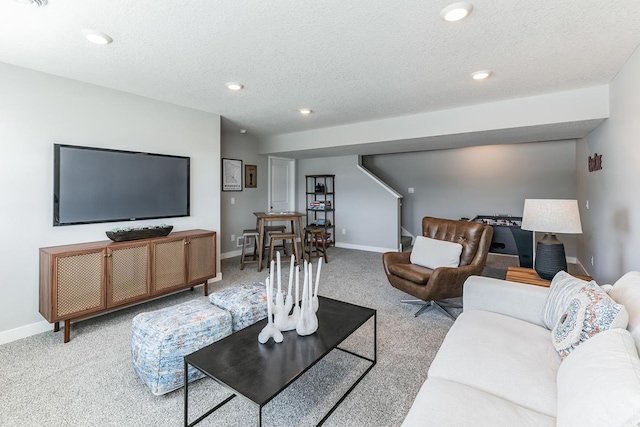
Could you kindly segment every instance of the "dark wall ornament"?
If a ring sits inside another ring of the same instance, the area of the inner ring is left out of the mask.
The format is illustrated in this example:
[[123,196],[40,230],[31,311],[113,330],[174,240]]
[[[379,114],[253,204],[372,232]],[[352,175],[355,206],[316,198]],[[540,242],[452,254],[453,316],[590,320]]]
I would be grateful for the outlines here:
[[245,188],[257,188],[257,165],[245,165]]
[[594,153],[593,157],[589,156],[588,160],[588,164],[589,172],[593,172],[602,169],[602,155],[600,154]]

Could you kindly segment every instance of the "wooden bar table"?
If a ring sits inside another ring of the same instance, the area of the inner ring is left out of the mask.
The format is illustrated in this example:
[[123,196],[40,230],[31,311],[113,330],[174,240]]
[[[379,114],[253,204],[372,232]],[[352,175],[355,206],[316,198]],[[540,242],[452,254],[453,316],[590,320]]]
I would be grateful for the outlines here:
[[[282,212],[253,212],[257,219],[257,227],[259,234],[259,239],[258,248],[259,252],[258,257],[258,272],[262,271],[262,264],[264,245],[264,241],[265,235],[264,231],[265,223],[277,221],[290,221],[291,230],[292,234],[296,232],[295,227],[295,222],[299,223],[297,233],[300,238],[300,242],[303,243],[304,239],[303,233],[304,229],[302,219],[305,215],[304,213],[289,211],[284,211]],[[298,244],[295,241],[294,244]]]

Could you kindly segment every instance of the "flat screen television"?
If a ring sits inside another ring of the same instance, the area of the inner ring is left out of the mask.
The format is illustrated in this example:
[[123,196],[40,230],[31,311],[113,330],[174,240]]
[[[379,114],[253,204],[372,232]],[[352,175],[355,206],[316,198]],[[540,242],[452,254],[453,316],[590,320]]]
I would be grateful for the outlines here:
[[87,147],[58,144],[54,144],[54,191],[53,224],[55,226],[177,217],[190,216],[190,158],[177,156]]

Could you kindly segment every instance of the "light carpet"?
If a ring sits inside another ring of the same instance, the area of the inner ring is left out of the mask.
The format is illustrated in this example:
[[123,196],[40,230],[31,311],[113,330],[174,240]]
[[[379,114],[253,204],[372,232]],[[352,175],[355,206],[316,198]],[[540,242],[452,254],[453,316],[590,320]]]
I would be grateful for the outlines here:
[[[161,396],[153,396],[133,372],[130,354],[131,320],[137,313],[154,310],[192,299],[205,299],[200,286],[194,292],[187,291],[72,324],[70,343],[64,344],[62,333],[47,332],[0,346],[0,366],[1,426],[180,426],[183,421],[183,389]],[[407,295],[389,285],[382,269],[381,254],[332,247],[329,251],[330,262],[322,267],[319,295],[377,309],[378,316],[378,363],[324,424],[328,426],[397,426],[401,424],[427,374],[427,370],[452,322],[446,315],[432,308],[416,319],[413,315],[417,307],[399,303]],[[369,364],[346,353],[335,350],[263,408],[263,426],[315,426]],[[242,398],[236,398],[198,425],[205,426],[252,426],[256,424],[258,408]],[[190,413],[195,417],[230,395],[228,390],[208,378],[190,384]],[[233,285],[265,280],[268,270],[258,273],[255,264],[250,264],[241,272],[238,257],[222,260],[223,280],[209,285],[211,292]],[[345,342],[344,347],[366,355],[372,355],[372,322],[370,321]],[[504,277],[505,266],[492,267],[491,261],[486,270],[488,276]]]

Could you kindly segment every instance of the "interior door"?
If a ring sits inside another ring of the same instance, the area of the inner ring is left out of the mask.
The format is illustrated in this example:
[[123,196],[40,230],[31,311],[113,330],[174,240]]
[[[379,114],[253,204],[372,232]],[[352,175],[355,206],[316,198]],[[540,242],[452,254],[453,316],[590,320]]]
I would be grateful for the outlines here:
[[268,202],[270,211],[295,211],[295,159],[282,158],[276,157],[269,157],[269,198]]

